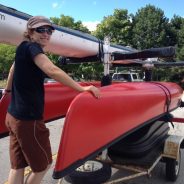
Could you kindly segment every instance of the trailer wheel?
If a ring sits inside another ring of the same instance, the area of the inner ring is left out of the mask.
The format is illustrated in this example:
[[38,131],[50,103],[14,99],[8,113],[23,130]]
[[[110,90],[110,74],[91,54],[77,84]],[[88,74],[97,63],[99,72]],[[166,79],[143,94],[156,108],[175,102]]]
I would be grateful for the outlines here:
[[167,158],[166,161],[166,179],[170,181],[176,181],[178,177],[180,169],[181,163],[181,153],[179,150],[179,155],[178,159],[179,158],[178,160],[170,158]]
[[98,184],[106,182],[111,176],[111,168],[109,164],[104,163],[94,160],[90,160],[86,162],[84,164],[76,169],[76,170],[65,177],[65,180],[73,184]]

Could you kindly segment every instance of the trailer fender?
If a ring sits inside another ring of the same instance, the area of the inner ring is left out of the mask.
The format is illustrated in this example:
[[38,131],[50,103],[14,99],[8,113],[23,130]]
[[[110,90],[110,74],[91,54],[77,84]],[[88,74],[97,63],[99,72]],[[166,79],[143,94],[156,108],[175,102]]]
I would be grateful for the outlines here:
[[177,161],[179,158],[179,154],[180,148],[184,148],[184,136],[173,135],[169,135],[169,136],[165,141],[163,155],[163,157],[176,159]]

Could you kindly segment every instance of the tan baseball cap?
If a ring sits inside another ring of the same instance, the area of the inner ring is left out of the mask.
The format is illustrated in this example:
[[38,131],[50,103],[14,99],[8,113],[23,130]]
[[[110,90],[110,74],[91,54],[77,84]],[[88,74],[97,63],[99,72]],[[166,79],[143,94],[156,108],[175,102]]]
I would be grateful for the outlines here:
[[47,18],[43,16],[34,16],[30,18],[27,23],[27,27],[28,29],[32,29],[37,28],[43,26],[50,26],[54,31],[55,29],[53,26],[52,22]]

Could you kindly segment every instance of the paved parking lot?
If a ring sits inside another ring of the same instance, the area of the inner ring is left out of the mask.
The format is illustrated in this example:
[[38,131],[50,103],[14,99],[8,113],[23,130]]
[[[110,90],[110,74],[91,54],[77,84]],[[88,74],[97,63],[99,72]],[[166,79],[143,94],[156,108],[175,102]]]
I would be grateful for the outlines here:
[[[54,168],[55,160],[62,130],[64,119],[60,119],[55,121],[54,121],[47,124],[47,126],[50,130],[50,136],[52,147],[53,157],[54,161],[49,171],[44,178],[42,184],[57,184],[58,182],[59,181],[52,178],[52,173]],[[127,181],[123,182],[119,182],[122,184],[144,184],[142,183],[149,184],[167,184],[172,183],[165,180],[165,164],[163,163],[159,163],[155,168],[152,173],[152,176],[149,178],[145,176]],[[8,146],[9,137],[5,137],[7,138],[0,139],[0,184],[7,184],[7,180],[8,174],[10,167],[9,163]],[[184,157],[184,151],[182,151],[182,163],[180,171],[180,175],[178,179],[175,183],[176,184],[183,184],[184,182],[184,165],[183,161]],[[184,124],[175,124],[175,129],[170,132],[172,133],[184,136]],[[119,177],[125,176],[127,173],[124,171],[117,170],[113,169],[113,174],[111,179],[116,179]],[[178,109],[173,113],[180,117],[184,117],[184,109]],[[62,182],[63,184],[67,184],[69,183],[64,180]],[[27,173],[29,173],[29,170],[27,170]]]

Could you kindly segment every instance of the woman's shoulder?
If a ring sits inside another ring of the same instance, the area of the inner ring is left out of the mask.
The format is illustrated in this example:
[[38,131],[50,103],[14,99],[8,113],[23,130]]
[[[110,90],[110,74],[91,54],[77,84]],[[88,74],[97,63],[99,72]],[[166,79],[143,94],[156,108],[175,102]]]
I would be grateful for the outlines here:
[[43,52],[43,50],[39,44],[35,42],[25,41],[23,41],[19,46],[18,48],[24,49],[23,48],[29,51],[40,50],[40,52]]
[[21,42],[20,46],[28,46],[26,47],[32,46],[41,47],[38,43],[29,41],[24,41],[22,42]]

